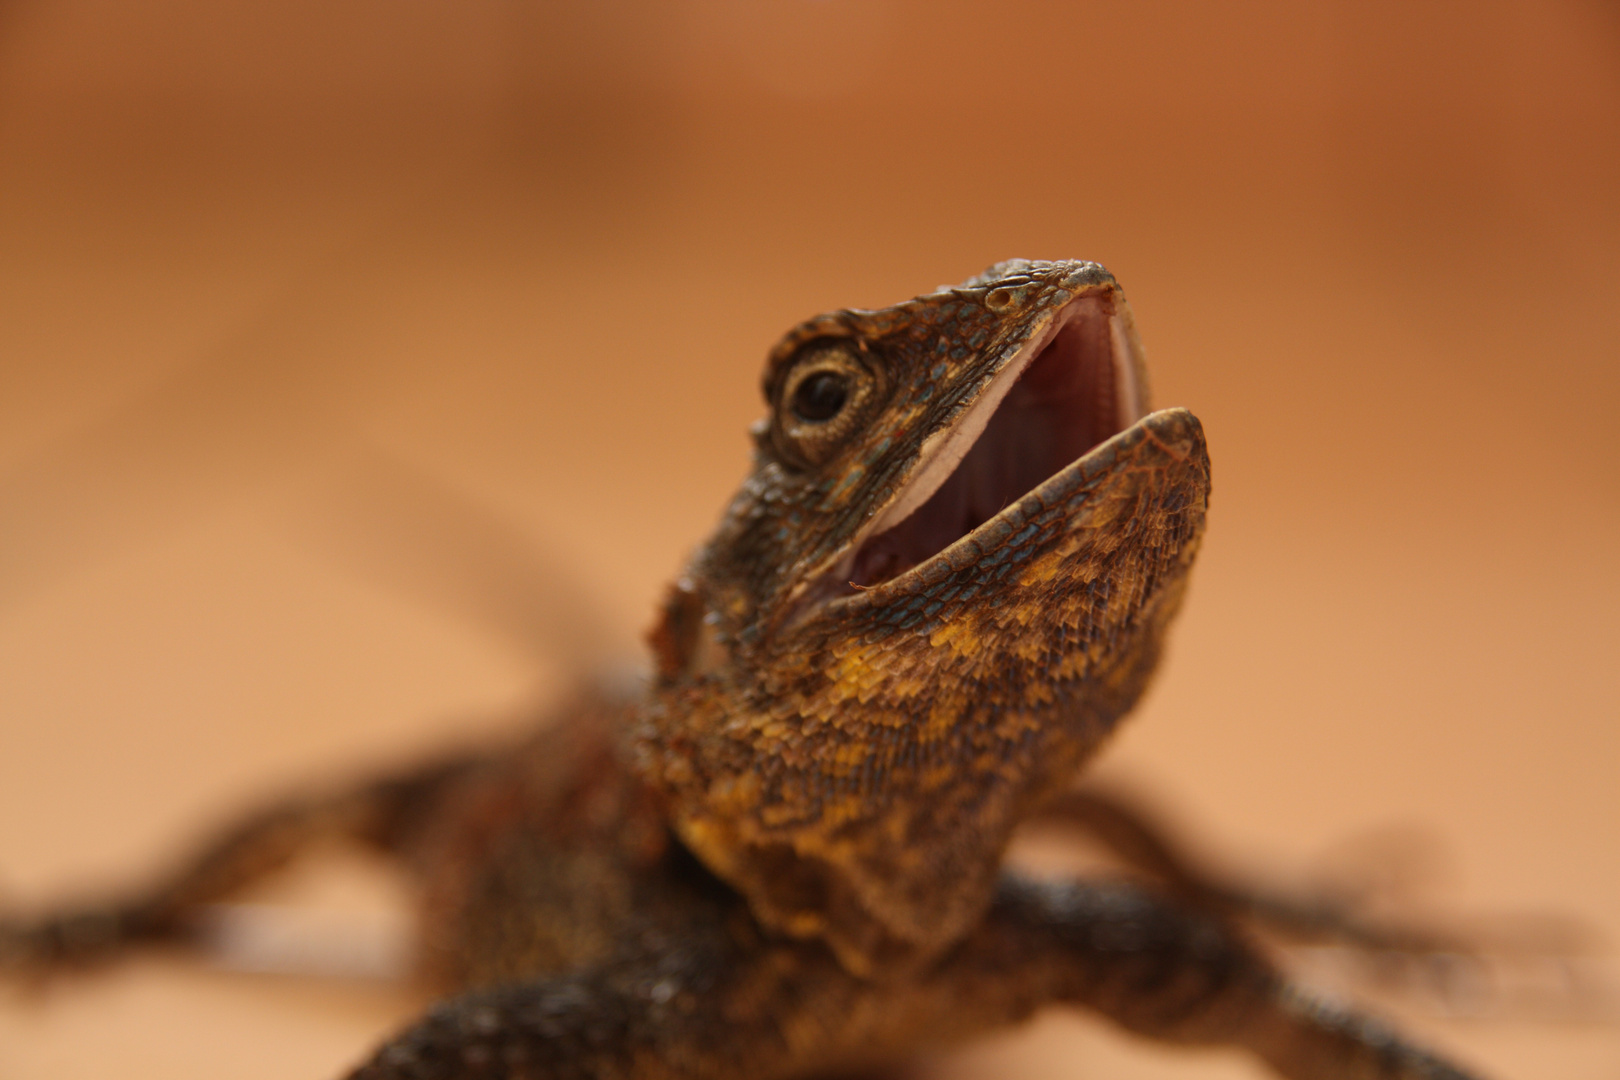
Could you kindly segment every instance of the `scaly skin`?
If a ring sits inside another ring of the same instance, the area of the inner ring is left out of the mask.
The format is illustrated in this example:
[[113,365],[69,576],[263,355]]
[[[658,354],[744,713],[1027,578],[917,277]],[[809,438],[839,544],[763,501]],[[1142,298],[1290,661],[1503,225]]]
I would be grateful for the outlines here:
[[[1231,896],[1170,865],[1178,897],[1119,882],[1034,884],[1001,867],[1013,828],[1050,807],[1145,689],[1180,601],[1204,525],[1210,468],[1200,423],[1184,409],[1147,414],[1139,345],[1118,284],[1097,264],[1012,262],[953,288],[881,310],[826,314],[793,330],[769,356],[754,470],[668,597],[652,637],[658,676],[641,700],[584,696],[524,743],[257,814],[148,893],[0,927],[0,967],[46,969],[181,935],[195,912],[324,834],[355,835],[403,859],[421,879],[424,973],[454,995],[384,1046],[353,1078],[774,1078],[872,1066],[1021,1019],[1052,1002],[1091,1007],[1129,1029],[1170,1042],[1240,1046],[1293,1080],[1468,1080],[1373,1022],[1317,1002],[1283,980],[1228,919]],[[1057,369],[1017,366],[1055,341],[1060,326],[1077,352],[1114,357],[1075,393],[1095,406],[1076,445],[1087,451],[936,554],[908,555],[887,528],[924,500],[976,418]],[[1068,800],[1071,818],[1103,821],[1158,863],[1172,850],[1113,807]],[[802,387],[817,373],[835,373],[838,394],[804,413]]]

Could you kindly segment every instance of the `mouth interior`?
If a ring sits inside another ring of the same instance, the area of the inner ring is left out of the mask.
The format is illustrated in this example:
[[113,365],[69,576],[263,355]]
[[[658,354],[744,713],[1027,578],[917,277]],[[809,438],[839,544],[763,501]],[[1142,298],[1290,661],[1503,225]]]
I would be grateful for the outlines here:
[[1139,398],[1122,340],[1116,344],[1112,304],[1076,302],[1071,315],[1021,370],[1002,373],[1015,379],[978,436],[950,474],[925,502],[901,521],[861,543],[850,565],[849,586],[871,588],[925,561],[987,521],[1034,488],[1137,420],[1135,402]]

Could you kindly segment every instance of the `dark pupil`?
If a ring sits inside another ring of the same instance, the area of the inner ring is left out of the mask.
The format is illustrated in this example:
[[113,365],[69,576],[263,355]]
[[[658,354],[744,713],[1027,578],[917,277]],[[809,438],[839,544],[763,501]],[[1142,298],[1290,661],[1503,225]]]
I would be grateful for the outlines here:
[[823,371],[811,374],[798,384],[794,392],[792,403],[793,412],[799,419],[810,422],[826,421],[837,415],[844,405],[849,394],[846,377],[838,372]]

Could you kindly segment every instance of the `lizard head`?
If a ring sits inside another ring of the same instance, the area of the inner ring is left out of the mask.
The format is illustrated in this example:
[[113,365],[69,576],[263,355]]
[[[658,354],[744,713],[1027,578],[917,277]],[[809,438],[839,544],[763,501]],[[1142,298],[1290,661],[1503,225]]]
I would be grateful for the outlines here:
[[770,415],[754,426],[755,467],[675,588],[652,635],[660,673],[637,730],[640,767],[667,799],[678,835],[714,871],[744,894],[761,923],[783,934],[824,939],[850,969],[869,976],[907,969],[940,954],[983,914],[1012,828],[1074,774],[1146,688],[1202,532],[1210,473],[1200,424],[1186,409],[1149,412],[1141,349],[1127,304],[1113,276],[1094,262],[1005,262],[962,284],[880,310],[845,310],[813,318],[790,332],[769,356],[763,384]]

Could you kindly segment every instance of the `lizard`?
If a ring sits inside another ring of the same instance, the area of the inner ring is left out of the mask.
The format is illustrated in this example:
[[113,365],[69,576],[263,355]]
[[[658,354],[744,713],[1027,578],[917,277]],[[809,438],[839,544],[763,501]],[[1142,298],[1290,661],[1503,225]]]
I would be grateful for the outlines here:
[[[419,885],[421,975],[446,996],[352,1070],[348,1080],[768,1078],[829,1075],[901,1061],[910,1053],[1018,1022],[1051,1004],[1089,1009],[1140,1035],[1177,1044],[1241,1047],[1290,1080],[1467,1080],[1472,1074],[1409,1042],[1379,1020],[1314,996],[1285,977],[1239,925],[1240,898],[1205,879],[1124,808],[1070,786],[1153,678],[1203,534],[1210,490],[1209,455],[1201,423],[1184,407],[1151,411],[1142,345],[1119,283],[1096,262],[1011,260],[954,286],[881,309],[832,311],[794,327],[768,355],[751,472],[663,601],[649,639],[655,671],[639,694],[581,691],[525,738],[268,807],[241,820],[144,890],[0,922],[0,974],[43,973],[109,958],[135,945],[186,940],[203,908],[286,864],[319,837],[356,838],[400,860]],[[1121,879],[1035,879],[1005,864],[1017,827],[1045,818],[1091,827],[1168,887]]]

